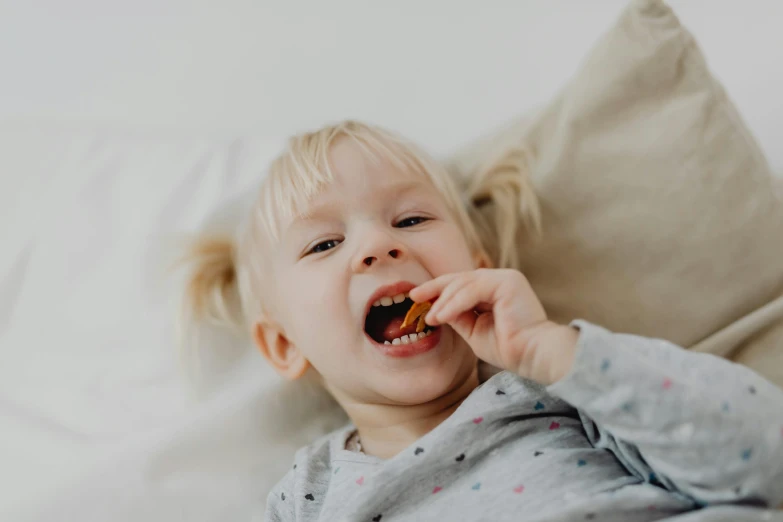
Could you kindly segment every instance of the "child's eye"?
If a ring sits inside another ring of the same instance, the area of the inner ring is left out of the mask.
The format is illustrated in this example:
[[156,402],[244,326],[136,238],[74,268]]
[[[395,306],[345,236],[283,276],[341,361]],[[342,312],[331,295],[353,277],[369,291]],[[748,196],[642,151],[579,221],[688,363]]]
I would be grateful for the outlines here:
[[306,254],[312,254],[324,252],[334,248],[342,241],[335,239],[331,239],[329,240],[323,241],[317,244],[310,249]]
[[417,216],[406,218],[397,223],[394,227],[400,228],[404,228],[414,226],[429,220],[428,218]]

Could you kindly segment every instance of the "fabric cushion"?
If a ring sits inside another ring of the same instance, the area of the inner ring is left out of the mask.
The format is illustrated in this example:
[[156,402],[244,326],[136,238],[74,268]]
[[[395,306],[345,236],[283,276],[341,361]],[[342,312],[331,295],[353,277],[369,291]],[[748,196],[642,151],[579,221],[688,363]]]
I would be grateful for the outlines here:
[[521,148],[527,153],[529,173],[541,204],[543,235],[537,242],[520,234],[521,269],[530,280],[552,318],[563,323],[580,317],[617,331],[664,338],[686,347],[730,357],[749,366],[783,386],[783,186],[773,175],[761,151],[718,81],[712,76],[696,43],[668,6],[658,0],[634,0],[594,48],[583,65],[563,91],[534,118],[514,122],[458,154],[449,165],[460,176],[469,177],[499,156]]

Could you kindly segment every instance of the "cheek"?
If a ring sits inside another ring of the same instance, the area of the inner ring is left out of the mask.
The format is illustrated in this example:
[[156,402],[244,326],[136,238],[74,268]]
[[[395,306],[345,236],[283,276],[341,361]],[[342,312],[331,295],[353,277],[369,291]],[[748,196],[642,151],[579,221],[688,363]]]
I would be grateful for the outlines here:
[[473,256],[461,231],[456,225],[448,224],[437,235],[425,245],[426,256],[429,261],[430,268],[435,276],[455,272],[475,269]]
[[298,343],[300,349],[305,353],[309,352],[314,344],[319,344],[325,339],[323,332],[341,325],[341,314],[343,314],[345,299],[344,292],[341,288],[342,281],[339,274],[329,273],[327,262],[291,271],[278,279],[281,290],[281,296],[286,312],[286,328],[292,340]]

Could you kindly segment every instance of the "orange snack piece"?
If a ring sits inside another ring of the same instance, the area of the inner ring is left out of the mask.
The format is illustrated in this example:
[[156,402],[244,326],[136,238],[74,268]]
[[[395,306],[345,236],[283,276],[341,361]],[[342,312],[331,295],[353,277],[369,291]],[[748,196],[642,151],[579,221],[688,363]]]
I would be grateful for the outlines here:
[[423,331],[426,325],[425,322],[425,316],[432,306],[431,302],[425,302],[421,303],[414,303],[413,305],[407,313],[401,326],[401,329],[413,324],[418,320],[416,331],[417,333]]

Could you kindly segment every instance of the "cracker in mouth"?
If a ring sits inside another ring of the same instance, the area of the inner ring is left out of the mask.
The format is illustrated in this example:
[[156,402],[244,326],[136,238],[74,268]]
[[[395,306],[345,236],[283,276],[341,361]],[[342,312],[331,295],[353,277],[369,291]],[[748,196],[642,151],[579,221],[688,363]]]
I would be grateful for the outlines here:
[[400,328],[404,328],[413,324],[417,321],[416,332],[422,332],[426,326],[425,319],[427,312],[432,308],[432,303],[428,302],[423,302],[421,303],[415,302],[406,315]]

